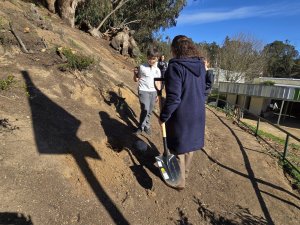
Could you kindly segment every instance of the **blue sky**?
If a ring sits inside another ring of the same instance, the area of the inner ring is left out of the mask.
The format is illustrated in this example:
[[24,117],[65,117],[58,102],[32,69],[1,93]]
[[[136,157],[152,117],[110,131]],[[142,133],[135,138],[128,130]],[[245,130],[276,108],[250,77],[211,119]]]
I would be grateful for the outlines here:
[[264,45],[272,42],[276,40],[284,41],[289,40],[291,44],[295,46],[298,51],[300,50],[300,0],[195,0],[188,0],[188,4],[181,12],[177,22],[177,26],[173,27],[161,32],[164,36],[168,35],[172,38],[179,34],[183,34],[189,36],[196,42],[201,42],[205,41],[209,43],[214,41],[221,45],[227,35],[230,37],[243,33],[261,41]]

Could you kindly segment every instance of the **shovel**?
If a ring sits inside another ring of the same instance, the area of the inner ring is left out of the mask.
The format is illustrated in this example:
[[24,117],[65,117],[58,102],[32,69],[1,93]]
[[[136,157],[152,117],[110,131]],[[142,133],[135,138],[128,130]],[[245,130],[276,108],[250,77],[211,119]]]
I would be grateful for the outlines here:
[[[167,184],[174,187],[177,185],[181,175],[179,165],[175,155],[171,154],[167,146],[166,136],[166,132],[165,123],[163,123],[161,127],[162,129],[163,142],[164,150],[163,155],[155,157],[161,174],[163,178],[166,183]],[[164,78],[155,78],[154,81],[157,92],[159,102],[160,110],[162,110],[162,90]]]

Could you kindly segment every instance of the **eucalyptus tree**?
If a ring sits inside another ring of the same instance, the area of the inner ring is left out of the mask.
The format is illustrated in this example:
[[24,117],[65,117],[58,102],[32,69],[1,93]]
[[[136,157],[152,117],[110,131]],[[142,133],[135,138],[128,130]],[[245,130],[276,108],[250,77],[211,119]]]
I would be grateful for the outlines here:
[[265,69],[265,74],[274,77],[290,77],[292,76],[293,68],[297,68],[296,61],[299,54],[295,47],[288,42],[290,41],[281,42],[283,41],[275,41],[266,45],[264,48],[264,52],[266,55],[267,59],[267,63]]
[[84,24],[88,25],[90,30],[97,31],[92,34],[97,36],[97,32],[102,33],[111,27],[122,27],[126,25],[135,31],[135,39],[143,46],[147,46],[148,42],[153,42],[153,32],[170,27],[175,26],[180,12],[186,4],[186,0],[86,0],[83,4],[79,6],[76,15],[77,22],[80,24]]
[[72,27],[74,27],[75,23],[75,13],[78,6],[80,4],[85,2],[85,0],[38,0],[41,2],[47,7],[50,12],[54,13],[58,13],[62,19]]

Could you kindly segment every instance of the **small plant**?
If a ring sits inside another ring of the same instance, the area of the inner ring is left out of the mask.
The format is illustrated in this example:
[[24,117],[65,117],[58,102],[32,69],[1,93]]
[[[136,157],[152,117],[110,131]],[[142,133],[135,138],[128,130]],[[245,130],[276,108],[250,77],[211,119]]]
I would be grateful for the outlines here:
[[24,89],[26,97],[30,97],[30,94],[28,86],[24,83],[22,86],[23,90]]
[[0,17],[0,29],[2,29],[4,24],[4,21],[2,17]]
[[265,81],[260,84],[262,84],[268,86],[274,86],[275,82],[273,81]]
[[83,70],[88,69],[88,67],[94,63],[94,59],[90,57],[77,54],[76,53],[76,52],[69,48],[58,48],[57,51],[59,51],[66,57],[67,61],[67,63],[59,68],[63,71],[65,71],[69,69],[82,71]]
[[71,46],[75,48],[80,49],[81,48],[79,44],[75,41],[74,40],[69,38],[68,40]]
[[[296,189],[300,190],[300,172],[299,174],[297,170],[295,170],[295,168],[288,163],[289,162],[284,161],[281,159],[279,163],[287,174],[288,174],[293,178],[292,183],[293,187]],[[297,168],[299,171],[300,169],[299,167],[298,167]]]
[[3,29],[5,29],[5,26],[8,25],[8,21],[3,17],[0,16],[0,30]]
[[13,75],[9,75],[8,77],[4,79],[0,79],[0,90],[8,90],[14,82],[15,82],[14,77]]

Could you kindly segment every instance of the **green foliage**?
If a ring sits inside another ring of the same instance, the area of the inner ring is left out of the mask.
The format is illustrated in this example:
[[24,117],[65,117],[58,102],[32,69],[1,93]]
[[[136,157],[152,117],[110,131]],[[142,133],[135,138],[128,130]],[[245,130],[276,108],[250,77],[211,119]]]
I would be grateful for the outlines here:
[[147,58],[146,54],[142,53],[138,55],[135,59],[136,64],[139,65],[143,63],[147,62]]
[[274,86],[275,82],[273,81],[263,81],[265,82],[261,82],[261,84],[268,86]]
[[3,30],[6,23],[5,19],[1,17],[0,18],[0,44],[2,45],[6,45],[7,43],[7,39],[4,34],[5,33],[1,32],[2,28]]
[[293,62],[295,63],[292,69],[292,74],[290,75],[294,78],[298,78],[299,80],[300,76],[300,58],[297,59]]
[[289,41],[284,42],[280,41],[275,41],[265,46],[263,50],[267,58],[267,64],[264,71],[265,75],[269,75],[273,77],[291,77],[292,75],[292,71],[295,65],[296,65],[295,60],[296,60],[298,56],[298,52],[295,48],[294,46],[290,45]]
[[25,93],[26,97],[30,97],[30,94],[28,86],[27,87],[26,83],[23,83],[22,86],[21,86]]
[[[111,27],[119,27],[128,23],[128,25],[131,29],[136,31],[134,37],[142,51],[145,51],[154,40],[152,34],[160,29],[171,27],[176,25],[176,20],[180,12],[186,4],[186,0],[150,0],[146,1],[140,0],[130,0],[112,14],[105,22],[101,28],[100,32],[104,32]],[[97,27],[101,22],[110,12],[116,8],[121,0],[117,1],[101,0],[87,0],[86,2],[78,6],[76,12],[76,23],[83,28],[88,29],[88,23],[93,27]]]
[[72,39],[69,38],[68,41],[71,46],[77,49],[81,49],[81,47],[77,42]]
[[59,68],[63,71],[64,71],[69,69],[82,71],[83,70],[88,69],[88,67],[94,63],[94,59],[90,57],[82,55],[79,55],[77,54],[69,48],[63,48],[60,50],[59,48],[58,51],[60,51],[67,59],[67,64],[64,65]]
[[[110,0],[86,0],[83,4],[79,4],[77,8],[75,17],[76,19],[76,24],[78,24],[82,26],[89,24],[94,27],[97,27],[101,21],[113,8],[112,9],[113,6]],[[108,28],[109,24],[111,24],[113,18],[112,18],[105,23],[105,28]]]
[[299,167],[295,167],[298,169],[296,170],[296,169],[287,162],[282,160],[282,158],[279,162],[279,163],[287,174],[289,174],[293,179],[292,183],[294,187],[296,187],[299,191],[300,189],[300,174],[297,170],[299,170],[300,170],[300,168]]
[[0,90],[8,90],[15,81],[14,78],[16,78],[12,75],[10,75],[6,78],[2,79],[0,79]]
[[134,37],[140,45],[141,50],[146,50],[150,44],[154,41],[152,34],[160,29],[168,28],[176,25],[176,20],[178,17],[180,12],[186,4],[186,0],[156,0],[146,1],[138,0],[134,0],[128,2],[125,6],[118,11],[117,17],[122,21],[126,20],[127,21],[140,20],[140,23],[136,23],[130,24],[130,28],[136,30]]
[[154,40],[152,44],[152,45],[156,47],[160,53],[160,54],[165,56],[165,60],[167,60],[167,61],[172,58],[171,49],[171,39],[167,36],[164,40],[161,34],[156,34],[155,32],[154,36]]
[[0,18],[0,29],[2,29],[4,25],[4,20],[1,16]]
[[218,66],[220,59],[219,60],[220,56],[221,47],[215,42],[210,43],[204,42],[200,43],[196,43],[196,45],[198,48],[200,52],[200,55],[204,57],[208,60],[210,68],[211,67],[218,67],[219,65]]

